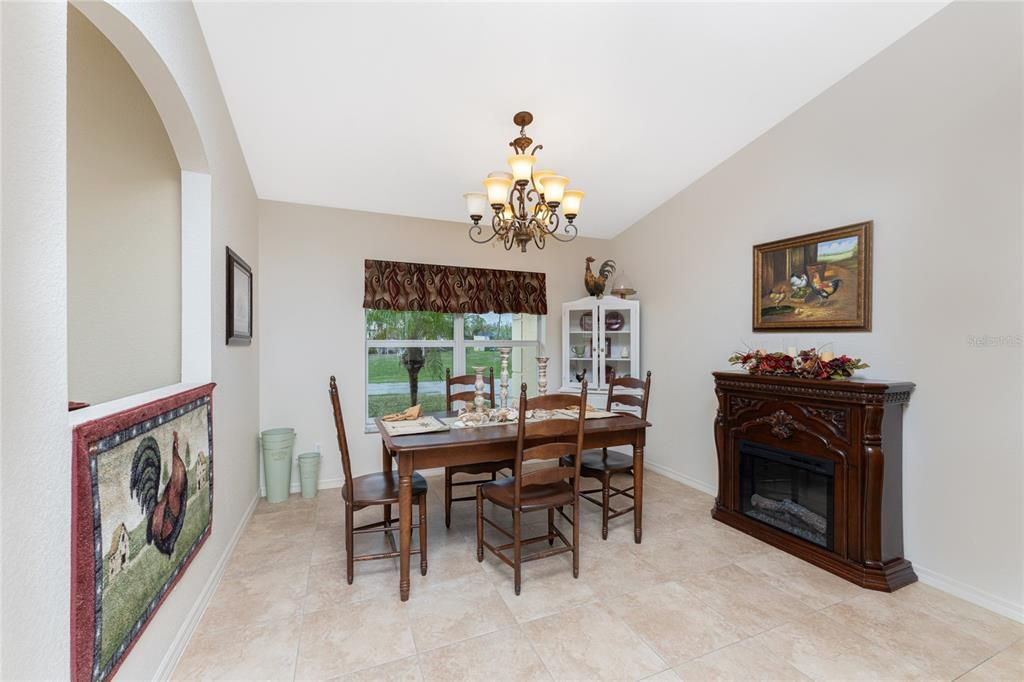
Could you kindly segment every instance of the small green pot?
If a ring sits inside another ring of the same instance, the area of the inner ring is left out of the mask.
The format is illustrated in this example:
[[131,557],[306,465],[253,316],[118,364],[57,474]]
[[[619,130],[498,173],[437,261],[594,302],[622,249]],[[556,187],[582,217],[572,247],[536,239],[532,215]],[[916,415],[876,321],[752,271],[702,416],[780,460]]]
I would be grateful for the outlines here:
[[315,498],[318,488],[321,454],[316,452],[309,452],[298,455],[301,491],[303,498]]

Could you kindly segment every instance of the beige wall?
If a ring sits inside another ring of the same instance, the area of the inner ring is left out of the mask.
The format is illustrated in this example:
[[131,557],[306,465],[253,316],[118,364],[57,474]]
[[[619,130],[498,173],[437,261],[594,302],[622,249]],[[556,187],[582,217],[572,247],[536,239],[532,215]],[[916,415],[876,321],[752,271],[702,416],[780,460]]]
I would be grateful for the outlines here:
[[169,138],[147,92],[121,54],[94,25],[73,7],[68,9],[68,352],[69,392],[72,399],[94,404],[179,382],[181,374],[181,171]]
[[[710,371],[729,368],[724,359],[745,344],[777,350],[834,341],[837,350],[865,358],[872,366],[863,376],[915,381],[918,387],[905,414],[904,508],[906,552],[924,579],[1011,615],[1022,613],[1024,510],[1022,506],[1022,311],[1021,264],[1022,214],[1021,4],[953,4],[614,239],[614,252],[643,299],[643,364],[655,374],[648,459],[709,490],[717,486],[712,425],[715,407]],[[873,333],[751,334],[751,244],[865,220],[875,220]],[[1011,337],[1000,346],[973,347],[970,336]]]
[[471,243],[464,224],[266,201],[260,201],[260,260],[257,277],[261,302],[258,331],[261,340],[260,399],[262,428],[292,426],[297,430],[296,452],[311,450],[316,442],[322,445],[321,481],[325,484],[339,484],[342,472],[327,392],[329,375],[337,375],[355,475],[381,470],[380,436],[364,433],[366,364],[363,319],[363,262],[366,258],[546,272],[549,314],[546,321],[546,351],[552,358],[549,368],[552,389],[560,384],[561,302],[587,296],[583,284],[584,258],[590,254],[602,260],[610,255],[610,241],[581,239],[568,243],[549,243],[542,252],[531,247],[527,253]]
[[[5,456],[0,461],[0,667],[1,679],[66,679],[69,675],[69,569],[71,478],[71,435],[68,411],[67,219],[66,40],[68,4],[0,2],[0,137],[0,210],[0,376],[0,445]],[[167,679],[219,578],[231,549],[256,502],[258,472],[255,466],[258,425],[258,337],[250,347],[227,347],[224,343],[224,247],[229,245],[250,263],[258,263],[256,197],[192,3],[82,2],[79,6],[123,51],[130,63],[150,66],[147,87],[173,89],[179,106],[172,111],[162,107],[178,151],[187,150],[180,158],[202,161],[187,168],[211,178],[210,232],[201,257],[208,258],[211,322],[203,334],[211,357],[209,373],[217,384],[214,395],[215,493],[213,533],[158,610],[119,671],[119,679]]]
[[66,294],[65,240],[66,232],[66,5],[62,3],[0,3],[0,255],[0,450],[0,673],[0,679],[66,679],[69,671],[68,635],[70,568],[71,454],[67,407]]

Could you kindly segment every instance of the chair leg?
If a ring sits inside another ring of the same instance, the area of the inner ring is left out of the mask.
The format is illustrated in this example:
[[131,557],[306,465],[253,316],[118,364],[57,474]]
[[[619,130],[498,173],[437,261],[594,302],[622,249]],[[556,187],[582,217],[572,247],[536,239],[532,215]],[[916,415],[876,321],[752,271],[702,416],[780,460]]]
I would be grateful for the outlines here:
[[354,576],[354,515],[351,503],[346,502],[345,507],[345,522],[346,570],[347,582],[350,586],[353,582]]
[[426,576],[428,568],[427,549],[427,497],[426,493],[422,493],[418,498],[419,512],[419,522],[420,526],[419,530],[420,538],[420,570],[422,576]]
[[573,505],[573,574],[574,578],[578,578],[579,574],[579,544],[580,540],[579,527],[579,515],[580,501],[578,497]]
[[445,469],[445,522],[446,528],[450,528],[451,524],[452,489],[452,474],[447,466]]
[[518,510],[513,510],[513,538],[514,560],[514,589],[517,596],[521,593],[521,530],[520,526],[521,522],[521,512]]
[[605,471],[602,481],[602,539],[607,540],[608,534],[608,527],[610,507],[610,473]]
[[554,520],[555,508],[548,508],[548,538],[549,546],[553,546],[555,538],[554,529]]
[[476,521],[477,543],[476,556],[478,562],[482,562],[484,557],[483,552],[483,497],[480,489],[478,486],[476,496]]

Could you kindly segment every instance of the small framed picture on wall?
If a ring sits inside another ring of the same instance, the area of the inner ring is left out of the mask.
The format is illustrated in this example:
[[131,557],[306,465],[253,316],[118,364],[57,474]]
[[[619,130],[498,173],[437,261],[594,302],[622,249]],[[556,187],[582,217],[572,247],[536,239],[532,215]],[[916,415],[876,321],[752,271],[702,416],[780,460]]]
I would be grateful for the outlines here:
[[253,287],[253,275],[251,267],[237,254],[230,247],[226,247],[226,345],[251,345],[253,333],[252,297]]

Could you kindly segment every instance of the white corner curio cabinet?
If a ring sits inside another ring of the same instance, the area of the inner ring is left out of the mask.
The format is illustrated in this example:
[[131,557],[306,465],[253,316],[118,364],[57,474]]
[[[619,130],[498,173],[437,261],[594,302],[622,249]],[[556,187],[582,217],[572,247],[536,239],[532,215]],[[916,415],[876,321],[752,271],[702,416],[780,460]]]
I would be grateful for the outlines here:
[[588,297],[562,304],[562,392],[579,392],[581,381],[585,378],[588,383],[589,403],[604,408],[608,385],[612,372],[617,376],[640,377],[640,318],[639,301],[610,296],[600,298]]

